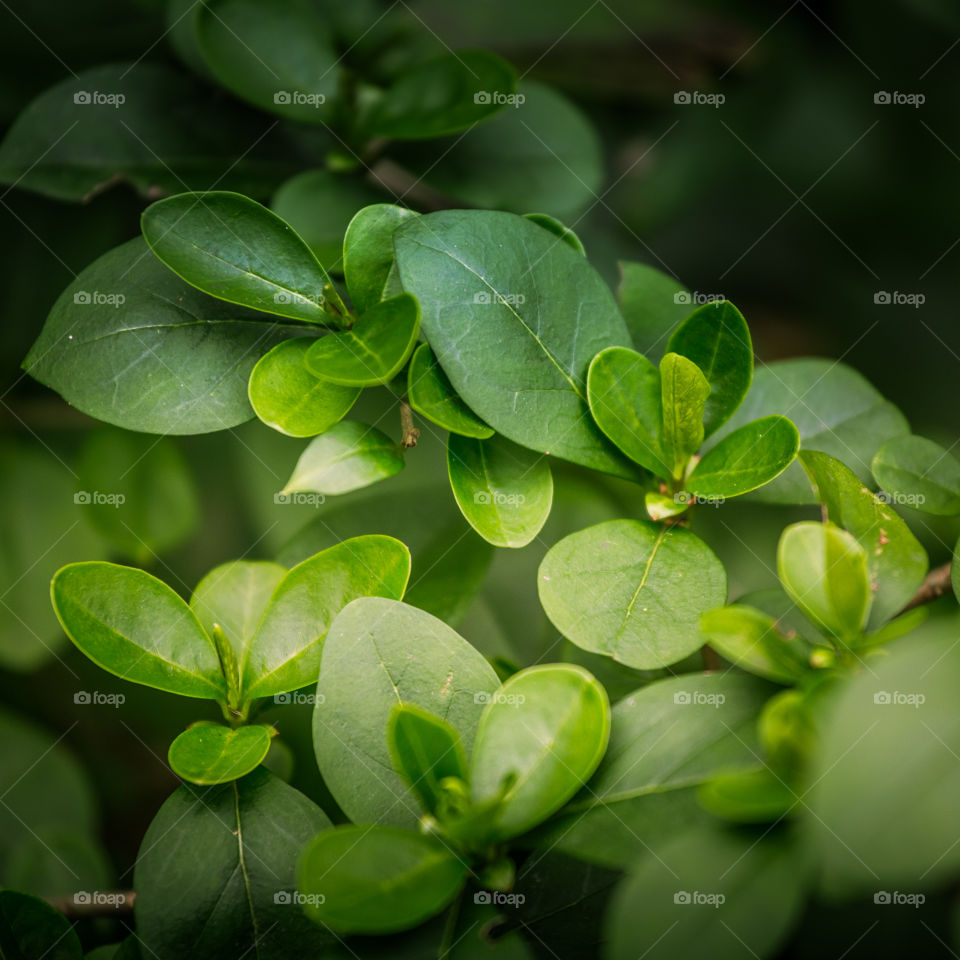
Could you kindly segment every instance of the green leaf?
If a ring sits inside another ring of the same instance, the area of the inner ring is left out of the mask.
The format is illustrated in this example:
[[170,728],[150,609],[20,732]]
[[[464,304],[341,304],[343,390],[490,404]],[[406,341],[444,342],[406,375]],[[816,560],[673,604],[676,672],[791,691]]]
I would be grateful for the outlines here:
[[814,487],[816,497],[825,507],[830,520],[845,529],[856,538],[865,551],[873,599],[869,623],[871,627],[877,627],[901,610],[913,596],[923,580],[928,568],[928,559],[925,551],[902,519],[890,505],[864,487],[852,470],[827,454],[806,450],[800,453],[801,462]]
[[357,320],[351,329],[329,334],[313,342],[306,356],[307,369],[314,375],[338,384],[361,387],[388,383],[400,372],[416,345],[420,323],[419,310],[416,299],[407,294],[401,294],[374,306]]
[[240,726],[234,729],[213,722],[201,722],[193,725],[178,735],[169,748],[168,761],[174,772],[183,779],[199,785],[220,784],[235,780],[251,772],[264,760],[276,731],[271,727],[260,724]]
[[334,173],[326,169],[305,170],[283,184],[273,197],[270,206],[304,241],[328,272],[342,274],[344,235],[352,219],[358,211],[370,204],[376,204],[384,198],[383,192],[375,189],[357,176]]
[[699,614],[723,604],[726,598],[726,576],[722,565],[707,545],[686,529],[627,519],[604,522],[565,537],[549,550],[540,567],[538,580],[541,604],[554,626],[577,646],[609,657],[637,669],[654,669],[672,664],[697,650],[704,643],[699,631]]
[[[870,482],[870,463],[878,448],[888,439],[909,432],[908,424],[898,409],[886,400],[857,372],[837,361],[807,358],[777,362],[762,366],[756,371],[751,389],[734,416],[715,436],[719,438],[757,418],[774,414],[786,415],[799,429],[802,449],[826,452],[847,464],[863,482]],[[772,483],[751,494],[752,499],[775,503],[810,504],[815,502],[800,466],[794,465]]]
[[83,954],[80,941],[70,922],[59,912],[41,899],[11,890],[2,890],[0,894],[0,955],[9,960],[82,960]]
[[702,806],[713,815],[735,823],[774,823],[780,821],[798,807],[801,797],[782,779],[767,768],[752,771],[723,775],[701,785],[696,793]]
[[610,706],[605,690],[589,672],[575,664],[551,664],[532,666],[511,676],[487,705],[478,726],[470,773],[471,797],[477,805],[500,799],[490,839],[501,841],[530,830],[561,808],[590,778],[605,753],[610,733]]
[[842,640],[855,639],[865,627],[872,598],[869,583],[866,552],[852,535],[830,523],[802,522],[787,527],[780,538],[777,554],[777,571],[784,589],[801,610],[822,630]]
[[330,108],[326,102],[335,97],[339,76],[338,59],[329,23],[317,6],[295,0],[274,0],[267,9],[257,0],[206,0],[197,15],[196,34],[199,49],[209,69],[224,86],[243,99],[262,109],[299,122],[323,124],[329,120]]
[[299,868],[299,890],[309,899],[305,911],[314,921],[339,934],[355,933],[382,934],[396,932],[414,927],[440,912],[457,895],[467,875],[467,867],[457,856],[436,840],[407,830],[380,826],[341,826],[321,833],[304,851]]
[[688,674],[655,681],[619,701],[613,708],[610,743],[603,760],[586,788],[535,834],[537,849],[552,847],[585,860],[620,868],[631,864],[643,853],[651,837],[664,835],[704,816],[693,800],[693,788],[721,773],[754,770],[761,764],[756,719],[774,687],[754,677],[730,671],[724,673]]
[[684,356],[695,363],[703,373],[712,389],[705,405],[704,420],[705,435],[709,436],[727,421],[741,404],[751,385],[753,374],[753,349],[748,327],[740,311],[729,300],[707,302],[696,309],[672,334],[667,346],[667,350]]
[[597,354],[591,362],[588,374],[588,399],[591,413],[602,431],[623,453],[658,477],[669,477],[671,473],[662,445],[663,422],[660,373],[652,363],[639,353],[623,347],[610,347]]
[[438,716],[413,704],[399,703],[391,711],[387,726],[387,740],[394,769],[402,776],[418,795],[426,812],[435,812],[439,797],[439,782],[447,777],[467,778],[466,756],[459,734],[451,725]]
[[[5,887],[45,898],[60,897],[84,891],[108,889],[113,881],[114,872],[106,852],[92,835],[79,830],[60,826],[45,826],[28,833],[12,850],[6,861],[0,882]],[[56,792],[61,787],[55,781],[49,787]]]
[[84,513],[115,550],[141,563],[149,562],[156,554],[177,545],[190,536],[197,524],[199,513],[198,494],[185,460],[176,444],[169,439],[144,436],[110,428],[104,428],[92,432],[85,441],[77,467],[80,503],[85,507]]
[[404,289],[415,295],[420,303],[424,334],[452,385],[469,407],[495,430],[523,446],[625,477],[635,477],[635,469],[611,446],[589,416],[586,400],[586,376],[589,362],[601,348],[627,341],[627,332],[610,291],[586,260],[566,244],[527,219],[502,212],[447,210],[410,220],[395,234],[397,262]]
[[231,428],[254,416],[247,397],[247,381],[258,358],[278,343],[305,330],[201,294],[174,274],[152,255],[141,238],[114,249],[83,270],[58,298],[39,337],[24,362],[24,369],[39,381],[60,393],[68,402],[90,416],[132,430],[169,434],[203,433]]
[[919,436],[906,435],[889,439],[875,454],[872,464],[873,475],[882,489],[893,496],[893,502],[913,507],[926,513],[948,516],[960,513],[960,463],[944,448],[932,441]]
[[706,956],[720,960],[775,956],[792,928],[799,920],[805,903],[808,872],[798,860],[800,852],[788,838],[778,834],[759,838],[752,834],[714,826],[652,838],[649,852],[633,868],[614,894],[606,920],[607,960],[627,960]]
[[[332,826],[323,811],[305,796],[261,768],[239,780],[210,787],[183,785],[164,802],[143,838],[134,873],[136,931],[146,956],[166,960],[194,956],[222,960],[248,955],[267,960],[281,960],[292,955],[317,956],[326,949],[328,939],[305,918],[296,891],[295,864],[302,847],[319,832]],[[176,908],[176,922],[171,922],[172,904]]]
[[312,323],[338,325],[325,309],[325,290],[330,280],[310,249],[285,221],[264,206],[240,194],[223,191],[199,193],[184,193],[153,203],[141,216],[143,235],[154,254],[176,274],[201,291],[222,300],[267,313]]
[[408,399],[412,408],[426,418],[450,432],[479,439],[485,439],[493,436],[495,432],[470,410],[456,393],[428,345],[424,342],[414,352],[408,370]]
[[432,139],[461,131],[502,110],[514,95],[517,79],[514,69],[500,57],[483,50],[453,51],[401,71],[373,107],[362,126],[367,136],[384,136],[397,139]]
[[346,817],[361,824],[374,822],[413,827],[421,815],[419,800],[393,768],[385,732],[393,705],[412,703],[439,716],[458,731],[468,755],[473,746],[474,732],[484,704],[501,684],[485,658],[446,624],[413,607],[383,599],[372,598],[355,601],[338,616],[325,641],[318,687],[313,729],[316,757],[325,782]]
[[411,218],[418,216],[417,212],[396,205],[383,203],[365,207],[357,212],[347,227],[343,242],[343,269],[348,290],[355,309],[362,314],[384,300],[402,292],[395,264],[393,236],[396,229]]
[[496,546],[516,548],[526,546],[538,535],[550,514],[553,498],[553,479],[547,458],[517,445],[497,435],[484,440],[464,437],[451,433],[448,440],[448,469],[451,486],[459,508],[472,527],[486,540]]
[[404,466],[402,448],[378,429],[355,421],[342,421],[312,440],[299,459],[293,473],[279,496],[299,491],[310,491],[328,495],[338,495],[367,486],[398,473]]
[[777,682],[792,684],[805,677],[810,671],[809,657],[810,649],[799,637],[781,632],[775,619],[755,608],[744,605],[732,605],[703,613],[700,620],[700,626],[708,644],[729,661],[750,672]]
[[693,297],[680,282],[648,264],[621,261],[619,265],[621,277],[618,292],[618,300],[635,348],[656,363],[666,350],[668,335],[690,312]]
[[666,462],[671,465],[670,475],[675,479],[682,478],[690,458],[699,450],[704,438],[704,405],[710,394],[710,385],[697,365],[679,354],[667,353],[660,362],[662,425],[661,441]]
[[705,454],[688,477],[685,486],[693,494],[706,499],[721,499],[741,495],[772,481],[791,465],[798,453],[800,441],[799,434],[793,423],[785,417],[775,415],[753,421],[732,432]]
[[361,392],[359,388],[338,385],[314,376],[307,367],[306,358],[313,341],[306,338],[298,338],[280,343],[260,359],[251,373],[248,391],[250,403],[259,419],[280,432],[293,437],[308,437],[323,433],[337,423],[349,412]]
[[390,537],[371,535],[350,539],[317,554],[289,570],[275,588],[254,635],[244,649],[240,662],[241,687],[244,698],[265,697],[300,688],[316,681],[324,638],[339,612],[356,598],[378,596],[399,600],[403,595],[410,575],[410,555],[405,545]]
[[539,225],[561,239],[582,255],[586,257],[586,251],[582,242],[576,233],[557,218],[544,213],[528,213],[523,216]]
[[225,697],[226,687],[214,645],[189,607],[169,586],[142,570],[103,562],[82,562],[68,565],[57,572],[51,584],[51,595],[55,610],[66,633],[81,652],[107,671],[126,680],[189,697],[217,699]]

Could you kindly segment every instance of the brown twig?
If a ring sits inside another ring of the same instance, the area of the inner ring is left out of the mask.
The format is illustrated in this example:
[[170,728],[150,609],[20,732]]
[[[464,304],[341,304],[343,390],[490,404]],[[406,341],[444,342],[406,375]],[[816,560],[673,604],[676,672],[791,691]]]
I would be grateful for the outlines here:
[[49,904],[69,919],[79,919],[95,917],[107,917],[132,913],[136,894],[133,890],[121,890],[119,891],[105,891],[83,892],[60,897],[46,898]]
[[925,578],[923,582],[909,602],[903,607],[900,613],[906,612],[914,608],[937,600],[951,589],[951,564],[949,562],[930,571]]
[[415,427],[413,417],[412,410],[406,397],[399,400],[402,437],[401,440],[401,445],[406,448],[411,448],[416,446],[421,432]]

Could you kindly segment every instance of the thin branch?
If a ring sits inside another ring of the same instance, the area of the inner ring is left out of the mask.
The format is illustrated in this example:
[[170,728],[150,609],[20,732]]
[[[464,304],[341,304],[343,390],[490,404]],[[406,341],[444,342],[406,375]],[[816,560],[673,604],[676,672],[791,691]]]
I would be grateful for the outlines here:
[[135,891],[128,890],[120,891],[105,891],[83,892],[61,897],[45,898],[49,904],[69,919],[74,920],[95,917],[110,917],[132,913],[136,895]]
[[403,397],[399,401],[402,437],[401,440],[401,445],[406,448],[411,448],[416,446],[421,432],[415,427],[414,423],[412,410],[407,399]]
[[933,602],[951,590],[951,564],[949,562],[930,571],[913,597],[903,608],[900,612],[904,613],[916,607]]

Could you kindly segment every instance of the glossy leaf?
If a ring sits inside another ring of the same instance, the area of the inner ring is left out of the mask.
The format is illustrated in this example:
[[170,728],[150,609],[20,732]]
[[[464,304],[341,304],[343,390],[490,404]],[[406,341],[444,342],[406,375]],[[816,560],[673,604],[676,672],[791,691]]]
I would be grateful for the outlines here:
[[685,486],[692,494],[708,499],[721,499],[741,495],[769,483],[786,470],[796,458],[800,442],[798,431],[791,421],[781,416],[770,416],[753,421],[732,432],[705,454],[688,477]]
[[233,729],[217,723],[202,722],[193,725],[178,735],[169,748],[168,761],[174,772],[183,779],[199,785],[213,785],[235,780],[251,772],[264,760],[276,731],[271,727],[260,724],[246,725]]
[[605,753],[610,733],[610,706],[605,690],[589,672],[575,664],[551,664],[532,666],[510,677],[486,707],[479,723],[471,764],[470,787],[473,802],[480,804],[500,798],[497,815],[491,827],[491,839],[503,840],[528,831],[557,811],[588,781]]
[[63,914],[41,899],[14,890],[1,890],[0,895],[0,955],[11,960],[82,960],[83,954],[80,941],[72,925]]
[[667,464],[668,458],[662,449],[663,431],[660,371],[640,353],[621,347],[612,347],[598,353],[591,362],[588,375],[588,397],[591,413],[602,431],[623,453],[658,477],[670,477],[671,469]]
[[240,661],[241,688],[245,698],[270,696],[302,687],[315,681],[318,674],[323,641],[338,613],[353,600],[362,597],[380,596],[398,600],[403,596],[410,575],[410,555],[405,545],[390,537],[371,535],[347,540],[304,561],[288,571],[275,588],[258,626]]
[[475,728],[485,703],[500,686],[495,673],[483,656],[443,622],[418,609],[382,598],[356,600],[338,616],[325,641],[314,716],[314,748],[324,780],[341,809],[352,821],[414,827],[422,811],[418,799],[393,769],[385,731],[390,713],[396,703],[412,703],[439,716],[458,731],[468,755],[473,746]]
[[494,435],[494,431],[470,410],[456,393],[428,345],[424,342],[414,351],[408,371],[408,398],[412,409],[449,432],[484,440]]
[[582,255],[586,256],[586,251],[582,242],[576,233],[557,218],[544,213],[527,213],[524,217],[538,224],[561,239]]
[[780,539],[777,555],[777,571],[784,589],[801,610],[822,630],[842,640],[854,639],[865,627],[871,601],[866,555],[864,550],[852,535],[830,523],[802,522],[787,527]]
[[197,14],[196,35],[199,49],[207,66],[220,82],[235,94],[260,108],[300,122],[322,124],[328,120],[330,109],[327,102],[335,96],[339,76],[338,59],[329,22],[315,6],[295,0],[276,0],[267,8],[255,0],[207,0]]
[[812,483],[818,500],[824,505],[829,519],[853,535],[865,550],[873,598],[869,623],[870,627],[878,627],[903,608],[921,584],[928,569],[928,558],[923,548],[906,524],[891,506],[863,486],[853,471],[839,461],[822,452],[803,450],[799,458]]
[[906,505],[934,515],[954,515],[960,512],[960,464],[952,454],[935,442],[919,436],[906,435],[889,439],[876,453],[872,462],[873,475],[882,489]]
[[621,261],[619,265],[621,278],[618,290],[618,300],[636,350],[655,363],[667,350],[668,339],[672,330],[688,316],[692,308],[692,295],[681,283],[653,266],[642,263]]
[[219,699],[225,696],[226,688],[214,646],[192,611],[170,587],[142,570],[103,562],[82,562],[63,567],[53,578],[51,592],[54,608],[67,635],[83,653],[105,670],[126,680],[191,697]]
[[348,290],[355,309],[363,314],[382,301],[402,292],[395,264],[393,236],[396,229],[411,218],[419,215],[415,211],[391,204],[382,203],[365,207],[356,213],[348,225],[343,241],[343,269]]
[[306,338],[297,338],[279,344],[261,358],[251,373],[248,391],[251,406],[260,420],[284,434],[297,437],[308,437],[323,433],[341,420],[349,412],[361,392],[359,388],[338,385],[314,376],[307,367],[306,358],[313,341]]
[[457,895],[467,874],[467,866],[438,840],[406,830],[380,826],[340,826],[322,833],[304,850],[299,869],[299,889],[308,899],[305,911],[315,922],[339,934],[356,933],[383,934],[409,929],[437,914]]
[[486,540],[496,546],[518,548],[526,545],[537,536],[549,516],[553,499],[553,479],[547,458],[496,435],[488,439],[477,439],[450,434],[448,442],[448,470],[452,489],[460,510],[473,528]]
[[748,327],[740,311],[729,300],[707,302],[696,309],[673,331],[666,350],[686,356],[700,368],[712,388],[705,405],[704,422],[705,435],[709,436],[727,421],[741,404],[751,385],[753,373],[753,349]]
[[524,446],[608,472],[631,477],[635,473],[592,422],[586,403],[586,368],[599,349],[628,340],[626,330],[609,290],[587,261],[564,242],[523,217],[492,211],[450,211],[429,214],[407,222],[395,235],[398,268],[404,289],[418,297],[424,334],[454,388],[472,410],[499,433]]
[[357,320],[351,329],[329,334],[313,343],[306,356],[307,369],[314,375],[337,384],[360,387],[388,383],[400,372],[416,345],[420,322],[419,311],[416,300],[408,294],[401,294],[374,306]]
[[483,50],[463,50],[449,52],[428,61],[416,64],[401,72],[374,105],[364,124],[368,135],[405,139],[423,139],[439,137],[461,131],[503,109],[507,99],[514,93],[517,81],[515,71],[500,57]]
[[24,362],[24,368],[36,379],[58,392],[71,404],[90,416],[128,429],[167,434],[205,433],[234,427],[254,416],[247,397],[247,381],[258,358],[279,342],[305,330],[204,295],[169,271],[138,238],[109,252],[82,271],[55,302],[41,334]]
[[[165,801],[144,836],[134,872],[136,930],[145,956],[166,960],[192,956],[221,960],[254,954],[265,960],[282,960],[294,953],[313,957],[325,950],[328,938],[304,917],[296,892],[295,864],[303,846],[319,832],[332,826],[323,811],[305,796],[261,768],[237,781],[210,787],[183,785]],[[176,923],[171,922],[171,910],[176,909]]]
[[400,446],[375,427],[352,421],[342,421],[312,440],[298,460],[297,464],[281,495],[299,491],[310,491],[328,495],[343,494],[369,485],[398,473],[405,466]]
[[181,194],[154,203],[141,215],[142,232],[153,253],[172,271],[198,289],[216,298],[264,312],[311,323],[337,325],[324,307],[324,289],[330,280],[305,242],[282,219],[262,205],[242,195],[224,191]]
[[722,605],[726,598],[726,577],[722,565],[708,546],[686,529],[633,520],[615,520],[598,524],[565,537],[549,550],[540,567],[538,580],[541,604],[556,628],[576,645],[638,669],[653,669],[674,663],[698,649],[704,643],[699,631],[699,617],[703,611]]
[[676,353],[667,353],[660,362],[662,425],[661,444],[671,476],[677,479],[682,477],[691,456],[699,450],[704,438],[704,405],[710,394],[710,385],[696,364]]

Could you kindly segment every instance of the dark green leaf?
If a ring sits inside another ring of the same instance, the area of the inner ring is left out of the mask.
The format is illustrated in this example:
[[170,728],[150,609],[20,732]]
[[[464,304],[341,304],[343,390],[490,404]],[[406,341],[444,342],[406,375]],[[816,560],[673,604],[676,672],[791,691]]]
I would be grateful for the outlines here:
[[563,240],[582,255],[586,256],[586,251],[582,242],[575,232],[555,217],[541,213],[528,213],[523,216],[536,223]]
[[418,214],[414,211],[396,205],[383,203],[371,205],[357,212],[347,227],[343,243],[343,267],[347,287],[355,309],[362,314],[382,301],[402,292],[395,264],[393,234],[400,225]]
[[82,960],[83,952],[77,935],[69,921],[59,912],[42,900],[26,894],[4,889],[0,894],[0,954],[7,960]]
[[[93,836],[75,828],[59,826],[40,827],[27,835],[12,849],[0,878],[0,884],[8,888],[47,898],[73,896],[81,892],[108,889],[113,880],[113,871],[107,854]],[[54,781],[49,786],[54,792],[62,787]]]
[[271,727],[259,724],[241,726],[234,729],[213,722],[201,722],[193,725],[176,737],[169,749],[168,761],[174,772],[183,779],[199,785],[221,784],[237,779],[251,772],[264,760],[276,731]]
[[960,512],[960,464],[949,452],[934,442],[919,436],[905,435],[888,440],[875,454],[872,464],[873,475],[882,489],[893,496],[893,502],[913,507],[925,512],[938,515],[954,515]]
[[666,350],[669,335],[676,325],[685,319],[691,311],[692,296],[680,282],[648,264],[620,261],[621,278],[618,294],[619,303],[636,349],[653,362],[657,362]]
[[484,440],[494,435],[494,431],[470,410],[456,393],[428,345],[424,342],[414,352],[408,371],[408,397],[411,407],[423,416],[452,433]]

